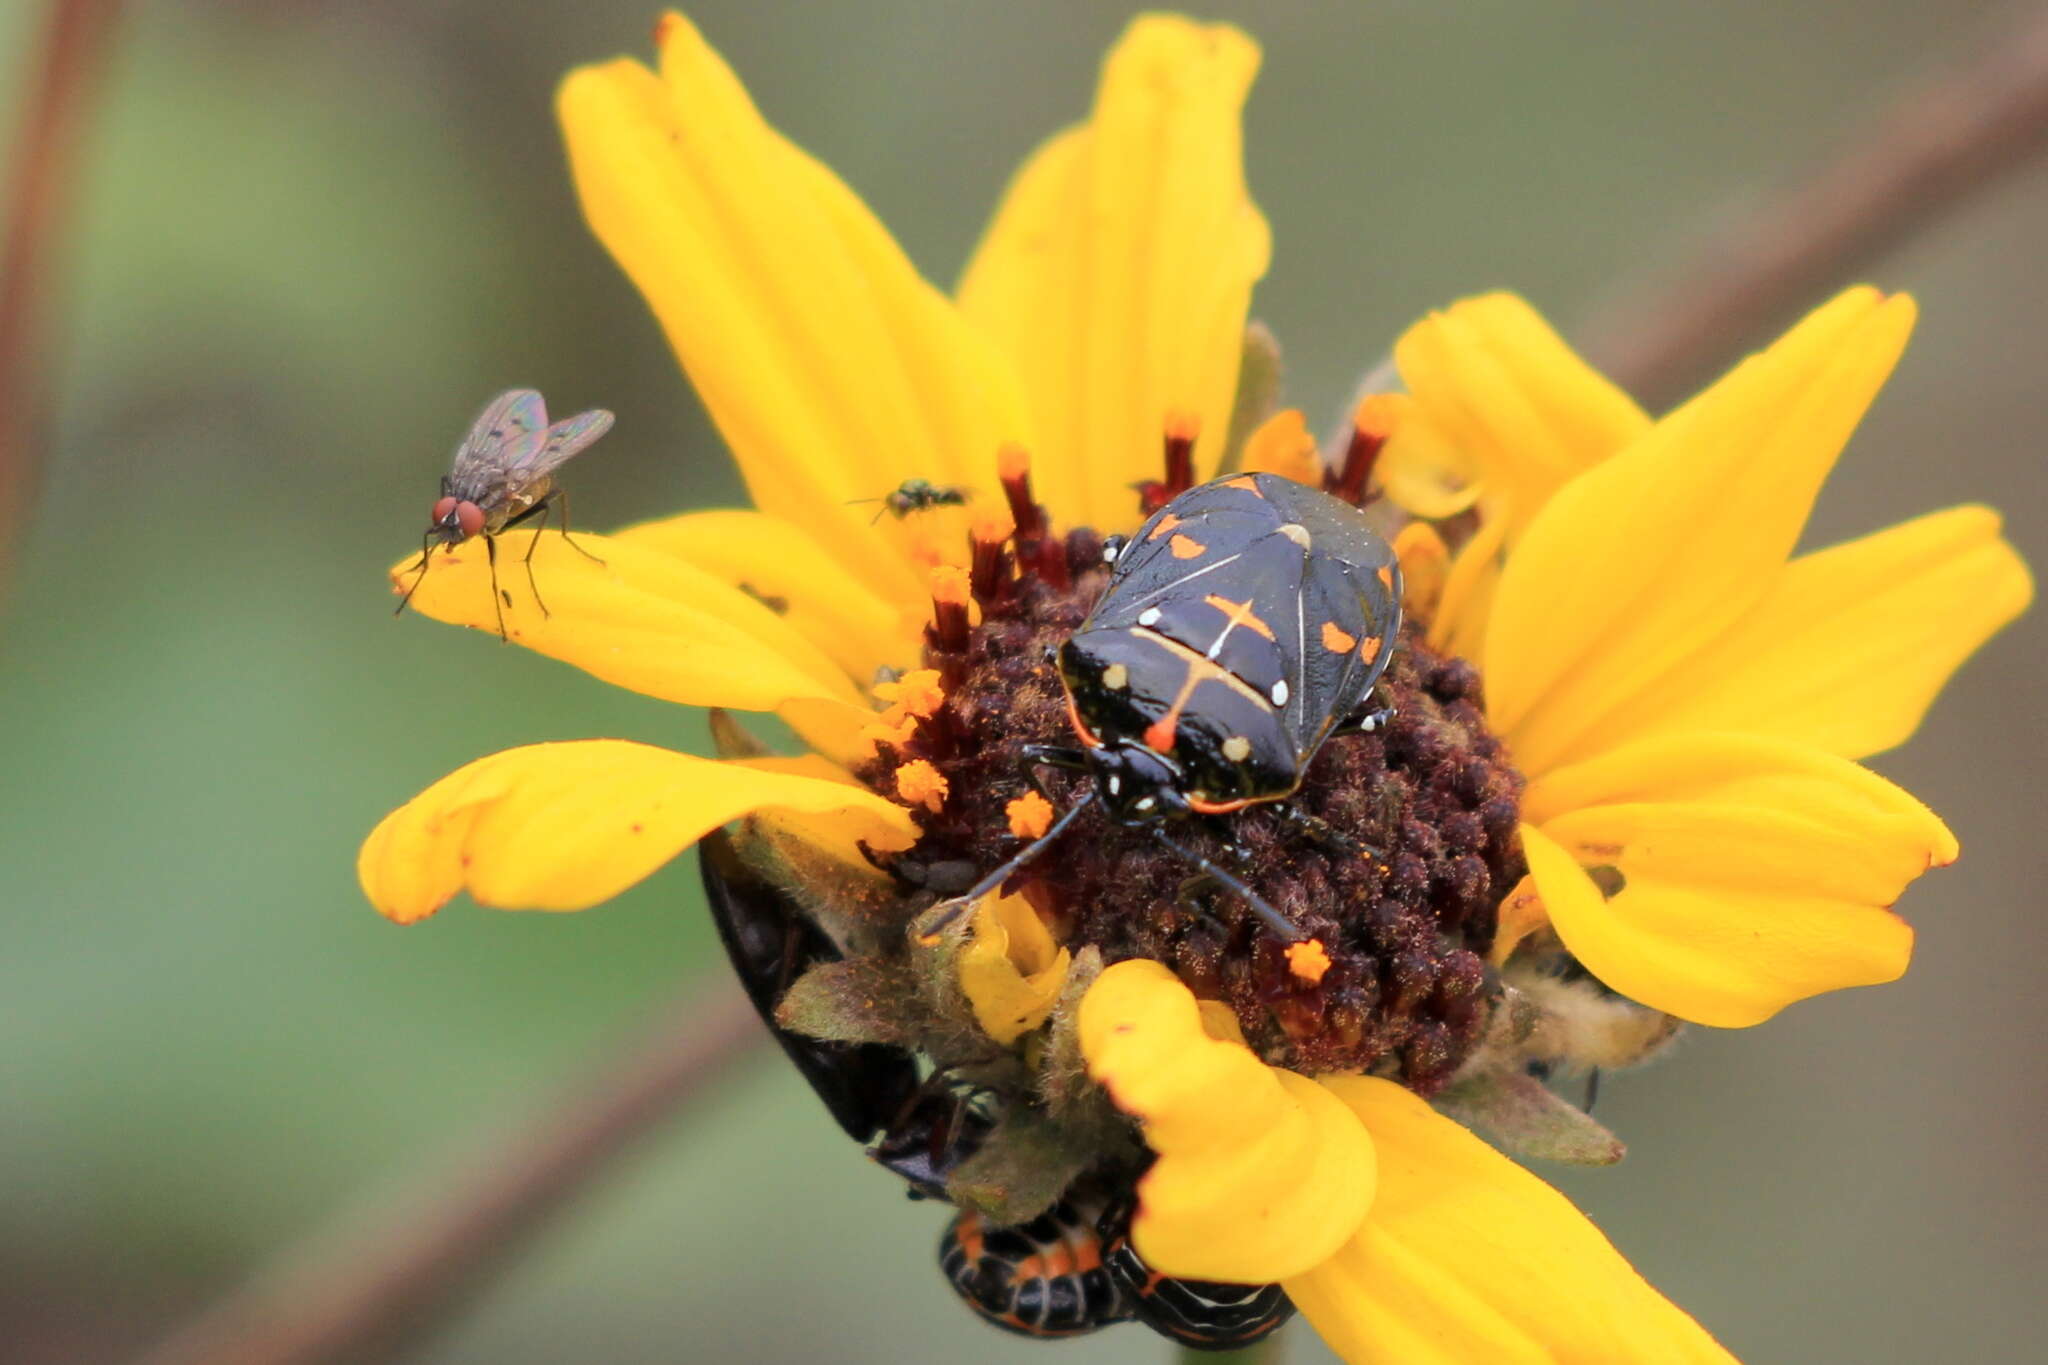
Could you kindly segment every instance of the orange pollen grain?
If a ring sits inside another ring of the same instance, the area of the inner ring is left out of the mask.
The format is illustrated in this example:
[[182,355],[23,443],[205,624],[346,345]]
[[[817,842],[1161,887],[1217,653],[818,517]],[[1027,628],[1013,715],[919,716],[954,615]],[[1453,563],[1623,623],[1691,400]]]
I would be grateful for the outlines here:
[[889,708],[875,719],[862,726],[859,733],[861,738],[874,742],[886,742],[898,747],[907,744],[917,729],[917,718],[907,713],[900,704]]
[[1353,421],[1355,429],[1367,436],[1385,439],[1393,433],[1402,410],[1401,394],[1371,394],[1362,399],[1355,409]]
[[1185,535],[1175,534],[1168,543],[1175,558],[1182,559],[1191,559],[1199,556],[1206,551],[1207,546]]
[[899,796],[911,804],[921,804],[934,813],[941,811],[949,791],[949,781],[927,760],[915,759],[899,768],[896,774],[896,783]]
[[1312,985],[1319,984],[1332,965],[1328,952],[1318,938],[1290,944],[1285,950],[1290,970],[1294,976]]
[[935,714],[946,698],[939,671],[934,669],[916,669],[908,672],[895,681],[876,684],[873,691],[880,700],[894,703],[910,715],[920,718],[927,718]]
[[1325,648],[1331,652],[1341,654],[1349,652],[1357,643],[1357,639],[1345,631],[1334,622],[1326,622],[1322,628],[1322,642]]
[[1011,834],[1021,839],[1036,839],[1044,835],[1052,822],[1053,808],[1048,800],[1036,791],[1030,791],[1007,803],[1005,810]]
[[966,570],[954,565],[938,565],[931,570],[929,579],[932,596],[935,602],[946,605],[965,606],[970,598],[970,577]]
[[1028,474],[1030,462],[1029,453],[1023,445],[1015,442],[1005,442],[999,448],[997,456],[997,470],[999,478],[1006,482],[1014,482],[1023,478]]

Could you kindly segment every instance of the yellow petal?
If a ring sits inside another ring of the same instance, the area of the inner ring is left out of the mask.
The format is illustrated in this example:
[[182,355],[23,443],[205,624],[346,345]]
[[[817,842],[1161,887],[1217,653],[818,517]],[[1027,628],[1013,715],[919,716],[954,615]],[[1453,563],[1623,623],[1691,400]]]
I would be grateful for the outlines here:
[[[1894,980],[1910,961],[1913,931],[1887,908],[1917,875],[1956,856],[1955,841],[1942,824],[1901,790],[1848,762],[1801,746],[1741,736],[1685,736],[1646,740],[1535,784],[1536,810],[1549,813],[1541,830],[1523,826],[1524,851],[1550,921],[1567,948],[1603,983],[1634,1000],[1694,1022],[1724,1027],[1757,1024],[1794,1001],[1828,990]],[[1618,869],[1624,885],[1608,898],[1580,868],[1602,864]]]
[[809,530],[846,571],[883,595],[911,601],[922,586],[885,534],[850,499],[880,497],[911,476],[994,489],[993,460],[1002,440],[1028,440],[1014,374],[993,343],[965,322],[948,299],[925,283],[852,191],[764,122],[734,74],[687,21],[672,13],[663,20],[660,76],[627,59],[581,69],[566,78],[558,102],[579,195],[592,228],[646,297],[741,468],[756,506]]
[[1324,468],[1315,438],[1308,432],[1304,416],[1299,409],[1288,409],[1275,413],[1251,432],[1246,441],[1240,467],[1247,473],[1270,473],[1315,488],[1322,487]]
[[1138,1184],[1140,1205],[1132,1231],[1134,1248],[1156,1271],[1178,1277],[1249,1283],[1271,1282],[1313,1267],[1352,1237],[1373,1201],[1374,1151],[1368,1133],[1330,1093],[1305,1077],[1265,1066],[1244,1046],[1210,1037],[1193,995],[1161,963],[1131,959],[1105,969],[1083,999],[1079,1019],[1080,1042],[1092,1077],[1104,1086],[1120,1109],[1138,1118],[1157,1161]]
[[1443,426],[1414,397],[1404,394],[1376,395],[1381,417],[1390,428],[1372,472],[1392,502],[1415,516],[1430,520],[1444,520],[1470,508],[1481,496],[1484,477],[1476,453]]
[[747,510],[713,510],[686,514],[640,525],[618,533],[615,539],[658,549],[689,562],[764,603],[831,658],[857,683],[872,679],[881,666],[901,667],[919,655],[918,632],[902,610],[853,579],[800,527],[766,514]]
[[1033,484],[1057,520],[1121,529],[1138,520],[1131,482],[1158,474],[1163,426],[1170,413],[1192,414],[1202,425],[1195,456],[1199,479],[1217,470],[1231,415],[1251,288],[1267,267],[1270,235],[1243,182],[1240,113],[1260,58],[1256,45],[1234,28],[1148,14],[1135,20],[1106,60],[1090,121],[1042,146],[1017,176],[960,286],[961,306],[1004,344],[1023,374],[1040,434],[1033,452]]
[[1960,506],[1794,560],[1761,601],[1706,652],[1682,665],[1601,728],[1608,743],[1639,735],[1709,730],[1741,731],[1796,740],[1850,757],[1860,757],[1899,745],[1912,734],[1943,684],[1972,652],[2029,605],[2034,587],[2025,563],[2000,535],[2000,518],[1989,508]]
[[1466,658],[1478,657],[1485,644],[1486,632],[1501,573],[1501,552],[1509,525],[1503,517],[1486,520],[1452,559],[1435,615],[1429,622],[1428,641],[1432,649]]
[[[502,613],[510,640],[619,685],[662,700],[763,711],[804,699],[866,714],[858,691],[837,664],[768,607],[726,582],[658,550],[614,538],[577,534],[572,546],[555,534],[512,531],[497,537],[495,587],[512,598]],[[410,605],[435,619],[495,632],[497,619],[488,546],[479,539],[434,552]],[[415,557],[391,568],[394,591],[402,591],[413,582]],[[523,561],[533,547],[531,584]],[[536,586],[547,611],[543,615],[532,594]]]
[[1391,1081],[1359,1077],[1329,1077],[1323,1082],[1371,1132],[1380,1157],[1380,1195],[1359,1234],[1324,1263],[1284,1281],[1285,1290],[1331,1348],[1351,1365],[1619,1365],[1623,1362],[1656,1362],[1660,1365],[1731,1365],[1733,1359],[1691,1318],[1652,1288],[1568,1199]]
[[1023,897],[1009,896],[984,905],[976,916],[974,940],[963,949],[958,960],[960,985],[985,1033],[1005,1047],[1046,1020],[1061,993],[1071,960],[1068,949],[1055,947],[1037,914]]
[[1554,496],[1513,549],[1495,594],[1484,650],[1489,718],[1509,739],[1522,770],[1533,775],[1572,757],[1583,736],[1750,612],[1781,573],[1821,483],[1902,350],[1914,316],[1910,299],[1851,290],[1655,427],[1626,450],[1576,478]]
[[[1624,392],[1582,360],[1524,300],[1505,292],[1465,299],[1415,325],[1396,343],[1395,359],[1407,389],[1427,419],[1407,440],[1437,434],[1470,460],[1511,523],[1510,536],[1521,530],[1561,484],[1615,453],[1648,429],[1650,420]],[[1403,430],[1398,428],[1383,459],[1402,443]]]
[[887,850],[908,847],[917,832],[907,812],[858,786],[812,776],[727,764],[615,739],[531,745],[510,750],[465,765],[386,817],[368,837],[358,857],[358,879],[374,907],[393,920],[408,924],[431,914],[465,887],[478,903],[505,909],[578,910],[606,901],[653,872],[710,830],[757,809],[770,808],[814,813],[839,812],[861,819],[868,843]]

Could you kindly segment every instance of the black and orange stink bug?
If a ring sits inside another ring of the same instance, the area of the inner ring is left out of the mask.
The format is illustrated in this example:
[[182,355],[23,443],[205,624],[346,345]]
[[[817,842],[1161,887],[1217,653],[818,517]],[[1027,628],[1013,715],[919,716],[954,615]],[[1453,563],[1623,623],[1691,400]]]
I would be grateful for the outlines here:
[[1091,614],[1058,652],[1058,668],[1079,747],[1032,746],[1024,752],[1031,763],[1085,770],[1094,784],[1043,836],[969,890],[932,928],[995,889],[1051,843],[1086,806],[1098,802],[1117,824],[1142,829],[1241,897],[1285,939],[1300,939],[1299,931],[1239,879],[1172,840],[1159,825],[1178,816],[1225,814],[1294,795],[1312,758],[1333,734],[1382,726],[1393,713],[1372,703],[1372,689],[1392,658],[1401,622],[1401,574],[1392,549],[1353,505],[1284,477],[1256,473],[1230,476],[1185,491],[1157,511],[1127,540],[1112,539],[1103,550],[1113,575]]
[[[947,1177],[983,1146],[998,1116],[987,1107],[990,1097],[922,1074],[918,1057],[902,1046],[827,1042],[794,1033],[776,1021],[775,1006],[791,982],[810,966],[840,960],[840,950],[787,894],[749,867],[725,831],[713,831],[700,844],[701,870],[714,923],[751,1001],[774,1036],[843,1130],[917,1197],[945,1201]],[[1219,1286],[1162,1277],[1137,1258],[1125,1235],[1132,1201],[1082,1193],[1062,1200],[1029,1223],[1014,1227],[993,1226],[971,1209],[958,1212],[940,1242],[940,1266],[950,1285],[979,1316],[1007,1330],[1039,1337],[1073,1336],[1136,1318],[1186,1345],[1219,1349],[1255,1340],[1245,1323],[1293,1310],[1278,1286]],[[1107,1176],[1089,1176],[1076,1186],[1083,1191],[1101,1189]]]

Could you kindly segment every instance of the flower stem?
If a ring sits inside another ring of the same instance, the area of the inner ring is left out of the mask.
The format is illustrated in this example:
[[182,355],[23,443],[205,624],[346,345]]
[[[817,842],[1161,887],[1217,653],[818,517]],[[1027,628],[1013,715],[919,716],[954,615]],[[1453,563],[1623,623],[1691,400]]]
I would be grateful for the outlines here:
[[737,986],[728,979],[707,994],[691,994],[663,1014],[613,1062],[534,1106],[534,1119],[455,1150],[453,1159],[436,1164],[386,1207],[369,1210],[291,1249],[145,1356],[143,1365],[300,1365],[306,1361],[380,1361],[450,1317],[450,1310],[492,1270],[530,1243],[551,1219],[620,1158],[769,1036]]
[[1849,282],[1887,251],[2001,177],[2026,165],[2048,137],[2048,12],[2033,6],[2020,19],[1999,24],[1972,58],[1910,89],[1849,138],[1834,160],[1798,178],[1752,212],[1730,220],[1669,274],[1662,289],[1636,290],[1589,325],[1590,352],[1609,374],[1653,409],[1666,405],[1822,292]]
[[116,24],[119,0],[53,0],[41,40],[22,60],[22,87],[28,91],[19,116],[17,141],[0,202],[5,214],[0,229],[0,569],[3,579],[39,484],[50,386],[47,359],[54,349],[46,333],[48,303],[56,273],[52,257],[63,238],[67,210],[75,187],[77,154]]

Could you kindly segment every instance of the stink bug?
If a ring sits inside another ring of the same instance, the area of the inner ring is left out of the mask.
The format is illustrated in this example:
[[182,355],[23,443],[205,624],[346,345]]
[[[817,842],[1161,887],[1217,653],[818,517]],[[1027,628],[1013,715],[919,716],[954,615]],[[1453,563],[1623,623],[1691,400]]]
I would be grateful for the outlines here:
[[1031,1222],[1012,1227],[994,1227],[972,1209],[959,1212],[941,1237],[940,1268],[961,1298],[983,1319],[1005,1330],[1034,1337],[1053,1338],[1080,1335],[1136,1316],[1123,1289],[1104,1262],[1098,1210],[1063,1199]]
[[[432,550],[482,536],[486,546],[501,639],[506,638],[503,615],[504,596],[496,585],[494,536],[538,516],[543,530],[550,507],[561,503],[561,535],[568,540],[567,495],[553,483],[553,472],[608,431],[614,416],[606,410],[591,410],[549,425],[542,395],[531,389],[514,389],[499,395],[480,413],[456,451],[450,473],[441,479],[441,495],[432,508],[415,580],[396,610],[401,613],[426,575]],[[531,561],[537,534],[524,559],[535,602],[547,613],[532,577]]]
[[[946,1179],[981,1147],[995,1123],[985,1094],[921,1074],[918,1056],[902,1046],[826,1042],[792,1033],[775,1021],[775,1006],[786,987],[808,966],[841,959],[840,949],[786,893],[749,868],[725,831],[713,831],[700,842],[701,871],[714,922],[744,988],[770,1031],[847,1135],[866,1145],[868,1156],[903,1180],[914,1197],[946,1200]],[[1041,1337],[1073,1336],[1136,1317],[1184,1344],[1219,1348],[1258,1339],[1244,1333],[1245,1303],[1288,1305],[1277,1286],[1218,1286],[1160,1276],[1139,1260],[1124,1236],[1131,1200],[1106,1201],[1098,1192],[1107,1176],[1091,1176],[1076,1184],[1079,1191],[1021,1227],[995,1227],[974,1210],[960,1210],[941,1238],[939,1263],[950,1284],[977,1314],[1005,1330]]]
[[1278,1284],[1249,1285],[1169,1278],[1154,1272],[1139,1256],[1129,1241],[1129,1219],[1134,1206],[1127,1198],[1108,1205],[1097,1224],[1101,1260],[1129,1302],[1131,1312],[1157,1332],[1187,1347],[1200,1350],[1231,1350],[1249,1346],[1267,1337],[1294,1316],[1295,1306]]
[[1152,837],[1243,898],[1285,939],[1299,940],[1301,933],[1239,879],[1168,837],[1160,824],[1187,815],[1220,815],[1293,796],[1321,745],[1339,731],[1376,729],[1393,714],[1371,703],[1372,688],[1390,661],[1401,623],[1401,576],[1392,549],[1351,504],[1283,477],[1255,472],[1222,478],[1181,493],[1151,516],[1133,537],[1105,544],[1113,576],[1091,614],[1058,651],[1058,668],[1079,747],[1033,746],[1024,751],[1031,764],[1084,770],[1094,784],[1044,835],[983,879],[928,928],[935,931],[1037,856],[1091,803],[1100,804],[1118,825],[1151,830]]
[[857,499],[859,503],[879,501],[882,505],[871,521],[878,522],[885,511],[900,520],[916,512],[940,506],[964,506],[969,496],[966,489],[936,485],[926,479],[914,477],[906,480],[896,489],[878,499]]

